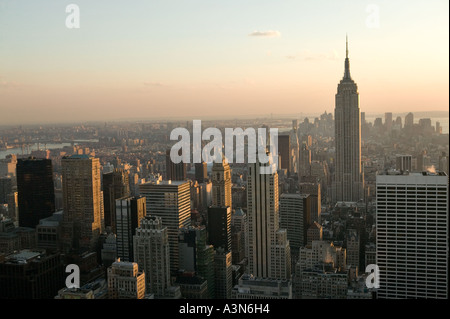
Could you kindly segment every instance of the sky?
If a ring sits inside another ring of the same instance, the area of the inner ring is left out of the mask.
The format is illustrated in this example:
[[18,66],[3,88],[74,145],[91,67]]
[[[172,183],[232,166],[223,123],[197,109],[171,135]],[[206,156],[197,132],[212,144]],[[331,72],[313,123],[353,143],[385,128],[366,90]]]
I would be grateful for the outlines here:
[[[309,1],[291,0],[73,0],[0,0],[0,124],[17,124],[78,121],[106,121],[132,118],[139,119],[189,117],[194,118],[254,116],[293,114],[299,117],[303,114],[334,112],[334,102],[337,86],[344,73],[345,40],[348,33],[351,74],[358,86],[361,111],[368,113],[423,111],[449,111],[449,0],[394,1],[328,0]],[[79,28],[68,28],[65,21],[74,22],[73,11],[65,12],[70,3],[79,7]]]

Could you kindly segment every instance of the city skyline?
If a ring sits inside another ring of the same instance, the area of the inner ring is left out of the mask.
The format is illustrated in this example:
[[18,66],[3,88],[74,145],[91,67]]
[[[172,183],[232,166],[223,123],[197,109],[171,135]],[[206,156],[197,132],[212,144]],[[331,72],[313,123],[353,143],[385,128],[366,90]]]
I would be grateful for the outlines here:
[[4,61],[0,75],[1,118],[0,125],[77,121],[106,121],[124,118],[150,118],[194,116],[215,117],[233,113],[244,116],[258,116],[262,114],[296,114],[320,111],[333,112],[336,80],[342,77],[342,60],[345,55],[345,34],[348,34],[354,75],[362,91],[361,110],[368,113],[383,113],[394,109],[398,112],[448,111],[448,1],[419,2],[394,2],[378,1],[372,4],[346,1],[337,3],[329,1],[314,3],[251,1],[245,3],[229,2],[225,4],[200,1],[189,3],[176,1],[151,3],[136,0],[131,7],[120,1],[106,5],[81,0],[76,2],[80,10],[80,29],[69,29],[65,26],[67,1],[56,4],[50,1],[28,4],[6,0],[0,7],[1,28],[9,33],[2,34],[3,42],[0,58]]

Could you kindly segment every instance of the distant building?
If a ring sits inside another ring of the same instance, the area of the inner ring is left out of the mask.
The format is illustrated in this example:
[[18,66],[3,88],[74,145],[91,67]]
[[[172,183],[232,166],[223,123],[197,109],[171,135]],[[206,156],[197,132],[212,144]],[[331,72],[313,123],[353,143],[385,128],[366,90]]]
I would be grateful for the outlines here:
[[171,158],[170,155],[170,149],[169,149],[167,150],[166,151],[166,180],[179,181],[184,181],[186,178],[187,164],[182,162],[178,163],[174,163]]
[[195,178],[199,184],[202,183],[204,183],[208,178],[207,167],[207,163],[202,161],[201,163],[195,163]]
[[174,284],[180,287],[182,298],[187,299],[210,299],[208,288],[207,280],[191,272],[186,272],[178,275]]
[[45,249],[49,251],[55,251],[60,249],[60,243],[61,229],[60,224],[63,218],[63,211],[59,211],[54,213],[53,215],[47,218],[41,219],[36,227],[37,243],[37,247],[41,249]]
[[231,292],[233,287],[232,282],[232,251],[225,252],[222,248],[217,248],[214,257],[214,265],[215,275],[214,273],[215,281],[215,299],[231,299]]
[[398,170],[412,172],[412,156],[410,155],[397,155],[396,158],[396,169]]

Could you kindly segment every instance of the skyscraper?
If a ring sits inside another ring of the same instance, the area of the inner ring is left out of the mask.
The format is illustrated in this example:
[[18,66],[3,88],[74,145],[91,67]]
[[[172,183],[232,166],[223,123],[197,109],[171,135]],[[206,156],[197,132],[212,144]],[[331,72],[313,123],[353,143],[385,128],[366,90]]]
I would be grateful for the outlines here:
[[170,157],[170,149],[169,149],[167,150],[166,151],[166,180],[181,181],[185,180],[186,178],[186,163],[182,162],[178,163],[173,163]]
[[364,178],[361,165],[361,135],[360,131],[361,127],[360,119],[359,96],[357,85],[350,76],[350,65],[348,55],[348,41],[347,46],[345,64],[345,71],[343,79],[339,82],[337,93],[335,97],[335,143],[336,147],[335,166],[335,175],[332,189],[333,201],[345,201],[356,202],[364,198]]
[[114,218],[116,223],[116,233],[117,237],[116,241],[117,245],[117,256],[122,261],[127,261],[131,262],[134,261],[133,246],[133,236],[135,235],[136,229],[140,224],[141,220],[146,216],[146,201],[145,197],[124,197],[116,200],[115,203],[115,211],[116,217]]
[[224,249],[225,253],[231,251],[231,207],[218,207],[212,206],[208,208],[208,240],[211,245],[216,249],[220,247]]
[[201,163],[195,163],[195,178],[199,184],[203,183],[208,179],[207,168],[207,163],[202,161]]
[[398,175],[377,175],[376,180],[377,217],[376,224],[376,263],[379,268],[380,287],[378,291],[378,298],[384,299],[397,298],[405,299],[420,298],[448,298],[449,221],[448,216],[448,176],[444,173],[433,174],[424,172]]
[[48,159],[42,159],[31,158],[27,159],[19,159],[17,162],[17,180],[19,211],[19,226],[34,228],[39,224],[39,220],[45,218],[50,217],[55,211],[55,201],[52,162]]
[[214,298],[215,294],[215,278],[214,259],[215,253],[213,245],[207,245],[207,232],[204,226],[191,226],[180,229],[179,238],[180,270],[189,273],[193,273],[207,280],[208,298]]
[[103,174],[103,186],[104,208],[104,212],[105,226],[110,227],[113,232],[116,232],[115,217],[115,213],[116,199],[124,197],[130,196],[129,177],[128,173],[121,169],[116,168],[110,173]]
[[154,294],[158,298],[165,296],[171,284],[170,269],[170,260],[168,228],[163,226],[161,217],[147,216],[141,220],[140,227],[136,229],[136,233],[134,237],[134,259],[138,264],[140,270],[145,272],[146,276],[146,292]]
[[282,169],[286,169],[289,174],[291,171],[291,158],[290,154],[291,150],[290,139],[290,134],[280,134],[278,137],[278,151],[281,158],[280,164],[280,168]]
[[211,180],[212,178],[212,205],[224,207],[225,206],[232,207],[231,178],[231,172],[229,164],[225,162],[225,158],[223,158],[221,162],[218,163],[214,162],[212,169]]
[[412,128],[412,127],[414,123],[414,117],[413,113],[409,112],[405,117],[405,123],[404,127],[407,128]]
[[311,199],[309,194],[282,194],[280,197],[280,227],[287,230],[287,236],[291,250],[291,255],[295,261],[298,256],[299,248],[307,244],[307,230],[312,222],[310,214]]
[[140,185],[140,191],[141,195],[146,197],[147,211],[147,215],[153,216],[161,218],[163,227],[167,227],[170,249],[171,275],[176,276],[178,271],[179,265],[178,233],[180,228],[191,226],[190,211],[190,183],[187,181],[158,181],[156,182],[150,182]]
[[84,155],[75,155],[62,158],[62,172],[63,202],[64,212],[63,216],[61,238],[64,251],[69,251],[73,248],[79,251],[94,250],[97,246],[99,235],[103,232],[102,225],[103,213],[101,210],[102,205],[101,188],[100,165],[99,159]]
[[290,278],[291,267],[289,242],[287,238],[285,229],[279,229],[279,206],[278,175],[274,169],[269,175],[262,172],[262,168],[268,166],[259,162],[248,165],[247,192],[247,216],[248,220],[246,233],[248,266],[248,272],[256,277],[269,278],[278,278],[283,279]]

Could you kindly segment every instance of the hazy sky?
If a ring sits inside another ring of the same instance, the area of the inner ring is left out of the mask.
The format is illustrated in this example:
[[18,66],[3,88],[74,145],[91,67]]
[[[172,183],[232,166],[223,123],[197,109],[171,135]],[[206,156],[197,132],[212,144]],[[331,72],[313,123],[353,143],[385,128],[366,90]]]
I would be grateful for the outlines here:
[[[449,0],[419,1],[379,1],[221,0],[38,0],[0,0],[0,124],[58,121],[80,121],[181,116],[227,116],[275,114],[291,114],[333,112],[336,89],[344,71],[345,36],[348,32],[351,73],[359,88],[361,110],[369,113],[398,112],[449,109]],[[80,29],[66,28],[66,5],[77,4],[80,10]]]

